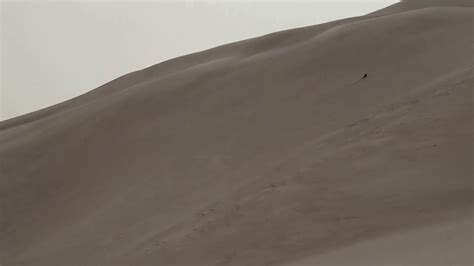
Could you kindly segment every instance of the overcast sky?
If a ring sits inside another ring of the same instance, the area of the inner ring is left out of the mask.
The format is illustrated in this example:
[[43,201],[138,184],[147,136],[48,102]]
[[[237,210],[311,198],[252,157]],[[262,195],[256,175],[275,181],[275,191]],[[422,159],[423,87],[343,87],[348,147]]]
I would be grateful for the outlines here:
[[359,1],[355,0],[337,1],[333,0],[319,1],[291,1],[274,3],[266,1],[257,2],[253,1],[191,1],[173,2],[153,1],[143,2],[121,1],[9,1],[1,0],[1,51],[0,120],[13,117],[55,104],[93,89],[121,75],[176,57],[231,42],[258,36],[280,30],[316,24],[338,19],[366,14],[396,2],[396,0],[385,0]]

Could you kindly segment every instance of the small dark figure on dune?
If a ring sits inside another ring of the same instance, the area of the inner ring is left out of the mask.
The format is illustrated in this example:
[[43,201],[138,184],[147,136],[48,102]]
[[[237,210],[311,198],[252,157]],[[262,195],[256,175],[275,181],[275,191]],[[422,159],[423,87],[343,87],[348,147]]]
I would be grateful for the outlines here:
[[364,73],[363,77],[361,79],[367,78],[368,77],[367,73]]

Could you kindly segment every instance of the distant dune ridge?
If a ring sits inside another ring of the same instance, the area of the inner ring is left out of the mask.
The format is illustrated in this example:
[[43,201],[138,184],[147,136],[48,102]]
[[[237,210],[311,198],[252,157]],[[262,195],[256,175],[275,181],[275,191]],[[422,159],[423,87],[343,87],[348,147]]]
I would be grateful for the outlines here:
[[79,97],[54,106],[0,123],[0,262],[2,266],[125,265],[233,265],[472,265],[473,149],[473,50],[474,1],[404,1],[368,15],[270,34],[181,57],[123,76]]

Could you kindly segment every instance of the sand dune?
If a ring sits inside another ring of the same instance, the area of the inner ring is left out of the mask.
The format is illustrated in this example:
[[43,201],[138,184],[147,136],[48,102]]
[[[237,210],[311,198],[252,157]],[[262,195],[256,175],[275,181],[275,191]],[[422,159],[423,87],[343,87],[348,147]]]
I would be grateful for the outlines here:
[[[121,77],[70,101],[0,123],[0,262],[5,265],[350,265],[363,263],[417,265],[473,265],[471,232],[473,189],[473,39],[474,5],[469,1],[405,1],[369,15],[275,33],[181,57]],[[450,239],[439,245],[428,244],[445,238]],[[406,247],[417,249],[422,256],[407,251]],[[436,260],[425,255],[436,251]]]
[[288,266],[312,266],[316,265],[351,266],[386,265],[394,266],[405,265],[429,266],[434,265],[468,265],[473,264],[468,259],[472,254],[472,234],[467,233],[472,231],[472,227],[473,223],[472,219],[461,219],[456,221],[406,232],[402,232],[377,239],[366,241],[337,250],[298,261],[287,265]]

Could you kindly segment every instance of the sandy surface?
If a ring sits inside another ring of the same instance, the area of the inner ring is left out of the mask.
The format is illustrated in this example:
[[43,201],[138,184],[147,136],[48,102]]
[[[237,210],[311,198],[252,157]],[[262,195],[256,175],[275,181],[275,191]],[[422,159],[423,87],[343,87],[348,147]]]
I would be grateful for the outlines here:
[[457,265],[474,265],[474,259],[472,254],[473,250],[473,222],[472,217],[468,219],[462,219],[455,221],[434,226],[430,226],[398,233],[381,238],[362,242],[334,251],[290,263],[284,266],[312,266],[316,265],[339,266],[374,266],[383,265],[390,266],[413,265],[421,266],[446,265],[456,266]]
[[473,174],[473,96],[474,74],[472,60],[474,5],[468,1],[407,1],[365,16],[280,32],[215,48],[175,59],[123,76],[84,95],[58,105],[0,123],[0,260],[2,266],[123,265],[359,265],[472,265],[472,240]]

